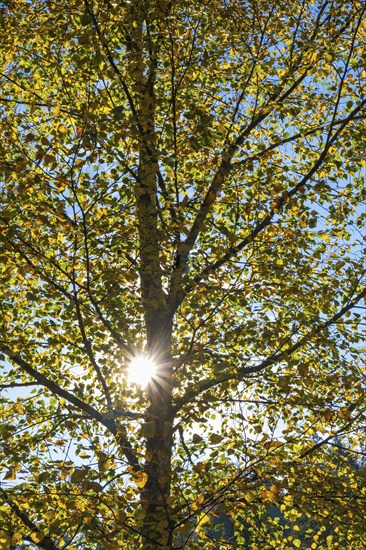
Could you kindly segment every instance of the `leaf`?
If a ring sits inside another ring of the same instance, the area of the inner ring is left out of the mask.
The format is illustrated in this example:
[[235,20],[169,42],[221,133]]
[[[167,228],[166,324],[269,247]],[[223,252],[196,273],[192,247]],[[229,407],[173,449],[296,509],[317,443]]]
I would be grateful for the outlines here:
[[90,470],[87,468],[77,468],[72,472],[71,477],[71,482],[76,484],[79,483],[89,474]]
[[214,445],[221,443],[222,440],[222,436],[219,434],[212,433],[210,437],[210,442]]
[[82,26],[87,26],[92,23],[92,19],[90,15],[86,13],[87,14],[83,14],[80,18],[80,22]]
[[4,549],[8,548],[11,543],[11,536],[5,531],[4,530],[0,530],[0,548],[4,548]]
[[123,106],[115,106],[111,111],[111,113],[114,119],[117,120],[121,120],[123,119],[125,110]]
[[57,129],[60,134],[64,135],[68,133],[68,129],[66,125],[62,124],[59,124],[58,128]]
[[103,488],[101,484],[95,481],[82,481],[82,489],[88,491],[90,490],[98,494],[103,492]]
[[3,479],[6,480],[10,480],[12,481],[16,479],[17,468],[12,467],[10,468],[9,468]]
[[306,363],[302,363],[298,365],[297,368],[298,371],[301,376],[307,376],[309,372],[309,368],[307,364]]
[[[11,542],[11,543],[15,545],[16,544],[22,544],[23,540],[23,535],[20,533],[15,533],[12,535]],[[1,535],[0,537],[0,545],[1,543]]]
[[37,544],[42,542],[45,537],[45,536],[43,533],[39,532],[32,532],[30,536],[33,542]]
[[202,442],[203,439],[202,438],[199,434],[195,433],[192,437],[192,441],[194,444],[198,444],[198,443]]
[[52,114],[56,116],[59,114],[60,114],[61,110],[61,106],[60,104],[56,104],[53,108],[52,110]]
[[137,472],[135,472],[133,476],[133,479],[135,483],[140,489],[144,488],[148,480],[148,476],[145,472],[139,471]]
[[125,511],[123,510],[118,510],[116,513],[118,523],[121,524],[125,522],[127,518],[127,515]]

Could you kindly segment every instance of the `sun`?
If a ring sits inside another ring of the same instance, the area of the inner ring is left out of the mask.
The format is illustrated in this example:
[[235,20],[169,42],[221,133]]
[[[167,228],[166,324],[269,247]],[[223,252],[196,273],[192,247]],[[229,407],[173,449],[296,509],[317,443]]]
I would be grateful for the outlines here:
[[140,385],[142,387],[146,387],[151,380],[156,374],[156,365],[154,361],[151,357],[144,355],[139,355],[134,357],[131,361],[129,365],[128,372],[128,378],[129,382]]

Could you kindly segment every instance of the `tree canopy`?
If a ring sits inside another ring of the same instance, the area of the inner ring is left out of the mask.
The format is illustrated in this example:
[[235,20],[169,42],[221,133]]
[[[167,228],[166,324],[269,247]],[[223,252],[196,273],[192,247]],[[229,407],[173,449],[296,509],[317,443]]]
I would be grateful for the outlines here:
[[[0,276],[1,428],[0,548],[169,550],[174,549],[364,548],[365,470],[348,459],[362,457],[365,441],[365,300],[366,4],[358,0],[67,0],[10,0],[1,3],[0,150]],[[131,363],[152,360],[157,369],[145,388],[128,378]],[[219,526],[230,521],[230,534]]]

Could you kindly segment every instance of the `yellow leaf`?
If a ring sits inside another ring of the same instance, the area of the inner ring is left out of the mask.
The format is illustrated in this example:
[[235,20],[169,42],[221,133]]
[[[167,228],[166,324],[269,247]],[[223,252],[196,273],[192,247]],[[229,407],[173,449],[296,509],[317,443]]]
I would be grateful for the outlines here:
[[54,511],[53,512],[52,510],[47,512],[44,514],[44,518],[48,521],[47,522],[51,521],[54,517],[55,515]]
[[328,243],[330,242],[330,237],[326,234],[325,233],[321,234],[322,241],[323,240]]
[[60,104],[56,104],[53,109],[52,112],[53,115],[57,115],[59,114],[61,110],[61,106]]
[[293,542],[293,543],[296,548],[300,548],[301,546],[301,541],[299,539],[295,539]]
[[13,408],[14,412],[17,414],[22,414],[24,413],[24,409],[21,403],[16,403]]
[[39,543],[44,539],[45,535],[43,533],[37,532],[35,532],[31,534],[31,538],[34,543]]
[[63,124],[60,124],[58,127],[58,131],[59,133],[64,135],[65,134],[68,132],[68,128]]
[[11,538],[10,537],[5,531],[1,530],[0,533],[0,548],[8,548],[11,542]]
[[273,441],[265,442],[263,445],[264,448],[268,450],[276,448],[281,446],[282,444],[280,441],[276,440],[271,440]]
[[142,489],[146,484],[148,479],[148,475],[144,472],[139,472],[141,471],[135,473],[134,476],[134,481],[139,488]]
[[3,479],[6,480],[15,480],[16,478],[16,469],[11,467],[10,467],[7,472]]
[[210,521],[210,517],[209,516],[206,512],[201,512],[197,517],[198,526],[197,530],[200,531],[204,525]]
[[14,533],[12,537],[11,542],[14,544],[21,544],[23,540],[23,537],[21,533]]

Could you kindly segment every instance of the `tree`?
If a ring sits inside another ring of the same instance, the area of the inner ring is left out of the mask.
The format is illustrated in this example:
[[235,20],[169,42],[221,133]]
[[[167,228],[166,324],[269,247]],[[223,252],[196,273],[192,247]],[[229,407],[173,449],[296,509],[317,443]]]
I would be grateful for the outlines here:
[[[305,516],[314,527],[308,535],[310,548],[362,548],[365,482],[350,469],[333,469],[329,445],[336,437],[351,453],[365,445],[364,326],[361,309],[366,295],[364,254],[365,192],[366,30],[364,2],[356,0],[275,0],[158,0],[89,0],[79,1],[17,0],[2,2],[1,151],[1,310],[2,393],[1,462],[4,468],[0,513],[2,548],[18,545],[34,548],[132,549],[215,548],[220,544],[212,533],[218,516],[231,517],[233,531],[223,548],[299,548],[303,543],[289,527]],[[140,357],[155,361],[156,373],[145,388],[128,381],[129,364]],[[266,515],[273,503],[279,506],[288,527]],[[321,538],[330,523],[332,535]]]

